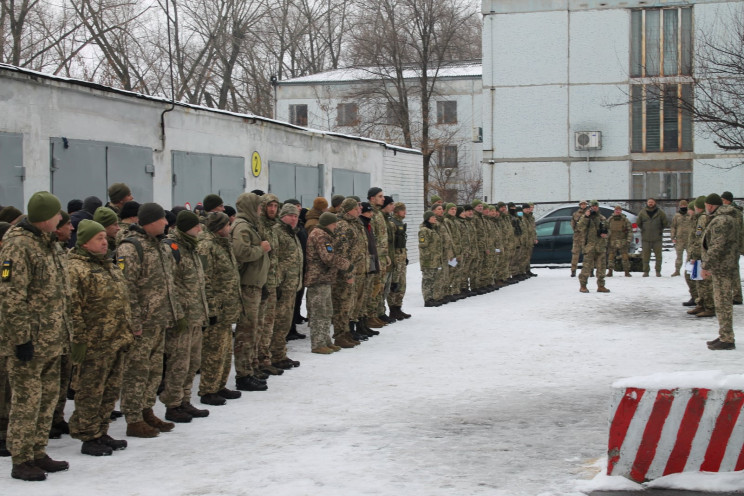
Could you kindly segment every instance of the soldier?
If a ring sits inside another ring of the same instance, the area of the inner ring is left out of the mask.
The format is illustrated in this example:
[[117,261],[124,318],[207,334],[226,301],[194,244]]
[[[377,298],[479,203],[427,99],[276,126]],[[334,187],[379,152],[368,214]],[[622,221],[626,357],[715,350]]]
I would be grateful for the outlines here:
[[[733,288],[734,292],[733,299],[733,304],[737,305],[741,305],[743,301],[742,296],[742,287],[739,266],[739,258],[737,257],[736,269],[731,273],[734,278]],[[744,225],[744,216],[742,207],[735,203],[733,203],[733,194],[728,191],[724,191],[721,195],[722,200],[724,205],[730,205],[735,209],[735,213],[739,225]],[[744,229],[742,229],[742,236],[740,239],[740,254],[744,254]]]
[[728,350],[735,349],[735,338],[733,328],[733,310],[732,299],[734,278],[732,272],[740,255],[740,239],[742,226],[735,212],[735,208],[730,205],[723,205],[721,197],[714,192],[706,197],[705,204],[706,212],[709,217],[703,236],[702,271],[703,278],[712,278],[716,312],[719,323],[719,337],[707,343],[710,350]]
[[138,221],[137,214],[141,205],[135,201],[129,201],[131,202],[126,202],[119,213],[120,220],[119,225],[119,230],[116,235],[115,243],[113,246],[109,245],[109,249],[115,249],[123,238],[126,231],[131,224],[136,224]]
[[572,259],[571,260],[571,277],[575,277],[579,259],[581,255],[584,244],[583,238],[577,231],[577,225],[579,220],[584,216],[587,209],[587,203],[584,199],[579,202],[579,207],[577,211],[572,214],[571,226],[573,230]]
[[116,245],[116,239],[117,235],[120,230],[119,219],[114,211],[107,207],[100,207],[94,212],[93,220],[103,226],[106,232],[107,240],[109,249],[109,253],[112,258],[114,257],[114,252]]
[[[198,235],[202,232],[202,227],[196,214],[187,210],[183,210],[178,213],[175,228],[168,236],[166,244],[172,251],[176,259],[174,278],[177,296],[184,310],[185,328],[171,327],[166,329],[164,349],[167,363],[164,380],[164,387],[158,398],[166,407],[165,419],[178,423],[188,423],[195,417],[207,417],[210,411],[187,406],[191,404],[191,391],[195,375],[200,366],[202,349],[202,329],[208,325],[209,310],[205,290],[205,275],[201,259],[197,253]],[[240,393],[234,392],[237,398]]]
[[396,202],[393,207],[393,214],[391,219],[394,227],[393,259],[393,263],[394,271],[391,279],[390,292],[388,296],[388,304],[392,317],[396,319],[407,319],[412,316],[402,311],[402,306],[406,290],[406,277],[408,260],[406,246],[407,240],[407,236],[406,232],[407,226],[404,222],[406,215],[406,205],[401,202]]
[[509,214],[509,218],[511,222],[514,242],[512,246],[512,256],[510,260],[510,272],[512,276],[512,282],[518,282],[523,279],[521,269],[520,262],[523,257],[523,249],[527,249],[523,246],[524,238],[524,230],[521,218],[518,214],[516,206],[512,201],[507,204]]
[[525,223],[527,234],[526,238],[525,269],[526,276],[535,277],[538,275],[531,271],[530,263],[532,254],[535,246],[537,244],[536,221],[534,217],[534,203],[530,203],[523,206],[524,221]]
[[396,322],[397,319],[385,313],[385,302],[388,298],[393,274],[396,268],[394,255],[395,225],[392,220],[392,214],[395,202],[391,196],[384,196],[383,203],[381,209],[387,230],[387,251],[390,262],[383,281],[383,290],[381,307],[382,311],[378,316],[382,321],[389,324]]
[[339,256],[334,247],[334,233],[338,219],[336,215],[326,211],[320,216],[317,227],[309,234],[307,248],[307,265],[305,273],[305,284],[308,289],[308,309],[309,325],[311,332],[311,352],[321,354],[329,354],[341,349],[341,345],[336,345],[331,342],[330,331],[331,319],[334,314],[331,295],[331,284],[337,280],[336,271],[343,271],[347,290],[353,287],[353,266],[348,259]]
[[628,256],[629,246],[633,236],[632,226],[629,220],[622,212],[622,207],[617,204],[614,208],[613,214],[607,221],[609,235],[607,243],[608,247],[607,256],[607,277],[612,277],[617,253],[619,252],[622,259],[622,264],[625,277],[631,277],[629,255]]
[[62,218],[59,223],[56,230],[55,229],[54,235],[61,248],[65,249],[70,238],[73,230],[70,215],[64,211],[60,211]]
[[379,271],[371,276],[370,289],[367,294],[367,323],[374,327],[383,327],[388,323],[380,317],[385,314],[385,308],[383,294],[387,273],[391,267],[391,260],[388,253],[389,245],[387,227],[383,214],[381,210],[385,200],[384,192],[378,187],[373,187],[368,190],[367,197],[373,210],[373,214],[370,222],[376,245],[376,250],[379,263]]
[[475,238],[472,225],[472,221],[473,209],[471,205],[467,204],[462,207],[458,207],[457,212],[457,225],[460,232],[461,243],[463,250],[462,255],[463,261],[462,268],[458,282],[461,297],[467,297],[472,295],[469,286],[469,280],[474,268],[473,260],[475,249]]
[[[134,199],[130,188],[124,183],[115,183],[108,187],[108,191],[109,201],[106,206],[117,214],[119,214],[125,203],[133,200]],[[108,249],[114,249],[110,244]]]
[[451,250],[455,261],[448,265],[448,271],[446,284],[449,289],[447,294],[453,302],[460,299],[459,277],[463,267],[462,265],[463,261],[462,250],[463,252],[462,241],[460,235],[460,231],[455,221],[456,217],[457,209],[456,205],[452,203],[447,203],[445,207],[444,214],[441,218],[438,215],[437,220],[440,225],[440,230],[443,226],[449,237]]
[[156,416],[152,409],[156,400],[157,390],[162,378],[164,350],[165,329],[174,326],[185,332],[187,323],[177,297],[173,276],[175,260],[169,250],[160,240],[167,224],[163,208],[155,203],[143,203],[138,212],[139,224],[131,224],[117,249],[117,262],[127,282],[132,315],[132,326],[135,339],[128,353],[124,367],[121,400],[121,408],[127,423],[127,436],[147,438],[155,437],[161,432],[170,432],[174,427],[173,423],[165,422]]
[[257,352],[259,324],[259,310],[262,294],[262,289],[266,283],[270,263],[268,253],[273,249],[268,241],[262,239],[259,230],[259,205],[261,198],[253,193],[242,193],[236,201],[237,215],[230,234],[232,248],[239,267],[241,282],[242,313],[235,329],[234,352],[237,390],[263,390],[264,381],[254,376],[254,363],[257,359]]
[[360,214],[359,218],[362,223],[367,242],[367,261],[365,279],[365,285],[359,294],[359,306],[355,312],[360,323],[365,329],[385,327],[386,323],[377,318],[373,318],[376,308],[374,306],[370,312],[370,299],[375,297],[375,292],[379,290],[379,274],[381,261],[379,259],[377,251],[377,245],[372,224],[372,219],[374,212],[372,205],[366,201],[360,204]]
[[485,287],[485,278],[482,269],[488,255],[486,228],[485,225],[483,215],[484,206],[482,200],[476,199],[471,203],[474,209],[473,218],[473,222],[475,233],[476,246],[474,261],[476,269],[472,272],[471,289],[478,294],[484,294],[489,291]]
[[655,256],[655,268],[657,277],[661,277],[662,255],[663,230],[668,226],[666,214],[657,206],[654,198],[647,199],[647,205],[638,215],[637,222],[641,230],[642,238],[642,249],[643,277],[649,277],[650,268],[649,263],[652,250]]
[[598,288],[596,292],[607,293],[611,291],[605,287],[606,259],[606,251],[608,232],[606,219],[599,211],[599,205],[597,200],[592,200],[590,209],[586,210],[584,216],[577,222],[577,230],[584,240],[584,245],[582,249],[584,256],[582,270],[579,276],[580,282],[580,292],[585,293],[589,292],[587,285],[588,279],[593,270],[596,268],[596,272]]
[[687,248],[687,243],[690,232],[693,228],[692,219],[688,214],[688,202],[682,199],[679,203],[679,210],[672,219],[671,226],[670,235],[676,251],[675,270],[672,274],[671,277],[679,276],[684,258],[684,253]]
[[108,435],[110,418],[121,389],[122,373],[126,352],[134,340],[132,332],[131,309],[129,302],[127,284],[121,271],[109,256],[108,236],[103,225],[91,220],[82,220],[78,226],[77,246],[69,253],[67,268],[71,291],[70,303],[72,320],[71,357],[77,368],[76,382],[75,409],[70,419],[70,432],[72,437],[82,441],[81,452],[88,455],[99,456],[111,455],[114,450],[126,449],[127,441],[115,439]]
[[14,225],[21,221],[23,217],[22,212],[14,206],[7,206],[0,209],[0,222],[6,222]]
[[[209,324],[204,331],[202,339],[202,351],[200,373],[199,394],[201,403],[215,406],[224,405],[227,399],[235,399],[240,397],[240,392],[231,390],[226,387],[232,363],[232,324],[237,322],[241,312],[240,283],[240,276],[237,263],[229,239],[230,226],[228,217],[225,213],[215,212],[207,216],[206,227],[199,235],[197,251],[204,262],[205,288],[209,311]],[[185,408],[189,412],[190,403],[186,403]]]
[[502,238],[503,261],[501,261],[501,287],[506,286],[515,282],[511,272],[512,260],[515,255],[516,243],[516,239],[507,204],[503,202],[498,202],[497,207],[500,214],[499,218]]
[[442,243],[440,235],[437,228],[437,218],[433,211],[428,211],[424,213],[424,221],[419,227],[419,250],[420,266],[422,273],[422,293],[426,307],[436,307],[441,306],[440,293],[441,293],[440,284],[442,267],[445,262],[443,255]]
[[[709,218],[705,211],[705,195],[696,199],[694,208],[696,213],[695,222],[695,227],[689,238],[688,245],[688,254],[690,263],[694,263],[702,260],[703,248],[703,236]],[[712,317],[716,316],[712,280],[711,278],[692,281],[694,288],[690,290],[694,298],[695,307],[686,313],[700,317]]]
[[331,203],[331,207],[327,209],[330,212],[339,215],[343,213],[340,208],[342,202],[343,202],[346,196],[338,194],[332,196]]
[[27,217],[5,233],[0,251],[2,270],[0,278],[0,313],[3,317],[0,329],[0,353],[5,361],[12,394],[7,435],[7,447],[12,455],[12,478],[36,482],[46,479],[46,473],[68,470],[68,462],[52,460],[45,452],[54,409],[59,393],[61,355],[67,351],[70,331],[68,317],[68,285],[61,251],[51,235],[61,220],[61,205],[57,197],[45,191],[32,194],[27,206]]
[[210,194],[204,197],[202,204],[203,206],[204,219],[209,213],[216,212],[225,212],[224,201],[220,196],[216,194]]
[[[254,377],[262,380],[267,379],[269,375],[278,375],[283,374],[283,370],[272,365],[271,348],[277,312],[277,286],[278,256],[276,248],[278,244],[277,235],[273,228],[279,222],[277,218],[279,210],[279,200],[276,195],[269,193],[261,196],[259,232],[262,240],[266,240],[273,249],[268,253],[269,263],[266,282],[262,290],[258,321],[259,328],[257,336],[257,351],[256,360],[253,364]],[[265,386],[253,384],[245,384],[245,390],[253,389],[260,391],[265,390]]]
[[294,305],[296,294],[302,284],[303,262],[303,256],[301,244],[294,231],[298,222],[299,212],[296,206],[285,202],[279,214],[279,221],[274,225],[273,229],[277,242],[276,250],[277,256],[277,292],[276,317],[274,322],[271,346],[271,365],[285,370],[300,366],[300,362],[287,357],[286,337],[290,329],[294,314]]

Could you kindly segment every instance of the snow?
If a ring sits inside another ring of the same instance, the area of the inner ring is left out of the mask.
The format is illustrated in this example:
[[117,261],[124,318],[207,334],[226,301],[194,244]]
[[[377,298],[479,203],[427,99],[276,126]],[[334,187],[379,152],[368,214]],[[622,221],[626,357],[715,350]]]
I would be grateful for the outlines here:
[[[79,453],[80,443],[67,437],[49,442],[48,453],[54,458],[70,461],[71,469],[42,483],[26,483],[10,479],[10,458],[0,459],[0,494],[32,496],[71,494],[90,496],[105,494],[140,496],[304,495],[323,496],[374,495],[438,496],[579,496],[594,490],[645,488],[626,479],[605,476],[609,405],[612,385],[623,384],[622,378],[652,376],[656,385],[687,384],[727,384],[724,377],[741,373],[742,350],[709,352],[704,342],[717,336],[717,320],[689,317],[681,303],[689,298],[683,278],[668,278],[673,269],[673,255],[665,252],[664,278],[608,277],[609,294],[595,293],[596,281],[590,278],[590,294],[579,294],[577,278],[570,278],[568,269],[534,269],[540,276],[499,291],[435,308],[423,308],[418,265],[409,266],[408,293],[404,307],[414,318],[388,326],[363,345],[328,356],[310,354],[308,340],[289,342],[290,356],[302,362],[301,367],[269,380],[269,391],[248,393],[222,407],[210,407],[211,417],[180,425],[154,439],[128,438],[129,449],[96,459]],[[669,475],[645,486],[713,490],[744,490],[744,475],[698,473]],[[124,421],[113,422],[110,434],[124,439]],[[744,308],[736,306],[735,327],[744,319]],[[155,412],[163,416],[165,408],[158,402]]]
[[[384,69],[377,67],[348,67],[279,81],[279,84],[334,83],[372,80],[378,79],[383,75],[392,78],[392,68],[389,68],[390,74]],[[478,78],[482,77],[482,61],[472,62],[454,63],[441,66],[438,72],[430,69],[430,76],[435,75],[439,78],[472,77]],[[403,78],[408,79],[418,78],[421,71],[414,68],[403,70]]]

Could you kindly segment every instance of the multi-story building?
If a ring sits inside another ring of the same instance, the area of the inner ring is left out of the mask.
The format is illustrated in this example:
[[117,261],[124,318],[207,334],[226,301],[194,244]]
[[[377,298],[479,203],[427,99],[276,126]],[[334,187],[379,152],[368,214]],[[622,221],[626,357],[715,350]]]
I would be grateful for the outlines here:
[[484,134],[483,153],[484,195],[490,201],[508,198],[546,202],[576,200],[583,198],[640,199],[650,197],[674,199],[730,190],[737,196],[744,194],[744,167],[736,167],[744,157],[740,151],[725,150],[715,144],[715,137],[678,102],[699,98],[695,88],[696,58],[703,44],[732,36],[734,23],[741,23],[743,2],[716,0],[484,0],[482,4],[484,19],[483,36]]
[[[303,127],[366,137],[404,146],[406,142],[397,118],[393,92],[380,75],[380,68],[347,68],[276,82],[275,118]],[[481,187],[482,99],[481,62],[449,64],[439,70],[429,114],[432,155],[429,179],[429,192],[438,192],[453,201],[465,201],[479,195]],[[410,92],[409,100],[412,142],[414,148],[420,147],[422,115],[415,70],[407,70],[404,79]]]

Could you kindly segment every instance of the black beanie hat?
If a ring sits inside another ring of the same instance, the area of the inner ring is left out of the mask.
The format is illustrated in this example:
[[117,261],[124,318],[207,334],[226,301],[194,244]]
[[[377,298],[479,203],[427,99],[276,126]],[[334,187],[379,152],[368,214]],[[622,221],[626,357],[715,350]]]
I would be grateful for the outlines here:
[[221,197],[215,194],[208,194],[204,199],[202,203],[204,207],[205,212],[209,212],[218,207],[224,203]]
[[361,213],[364,213],[372,211],[372,207],[370,203],[368,202],[362,202],[361,205]]
[[725,199],[730,202],[733,202],[733,194],[729,191],[725,191],[720,195],[722,199]]
[[373,197],[380,193],[382,190],[381,188],[377,187],[372,187],[368,190],[367,197],[368,199]]
[[390,204],[394,203],[394,199],[390,196],[384,196],[384,199],[382,207],[384,208],[385,207]]
[[235,216],[237,214],[236,209],[229,205],[227,205],[223,208],[225,208],[224,213],[229,217]]
[[83,204],[82,200],[78,199],[73,199],[68,202],[67,207],[67,211],[70,215],[71,214],[82,209],[83,205]]
[[138,216],[138,211],[141,205],[136,201],[129,201],[124,204],[119,214],[121,219],[125,219]]
[[186,210],[183,210],[177,213],[176,220],[176,226],[181,232],[185,233],[199,224],[199,219],[197,215],[190,211]]
[[137,216],[139,225],[144,226],[166,217],[164,209],[158,203],[144,203],[139,208]]
[[82,209],[88,212],[93,215],[98,207],[104,206],[102,202],[98,197],[94,196],[89,196],[83,200],[83,204]]
[[346,197],[342,195],[333,195],[332,198],[331,203],[332,207],[339,207]]

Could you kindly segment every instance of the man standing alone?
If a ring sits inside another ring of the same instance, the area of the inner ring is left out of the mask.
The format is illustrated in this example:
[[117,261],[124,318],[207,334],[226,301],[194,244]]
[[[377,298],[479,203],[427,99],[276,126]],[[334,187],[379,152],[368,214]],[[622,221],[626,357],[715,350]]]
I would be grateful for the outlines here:
[[639,213],[637,221],[641,230],[642,238],[642,251],[643,277],[648,277],[650,269],[649,263],[652,250],[655,256],[655,266],[656,276],[661,278],[663,230],[668,226],[667,217],[663,210],[657,207],[655,199],[649,198],[647,201],[647,206]]

